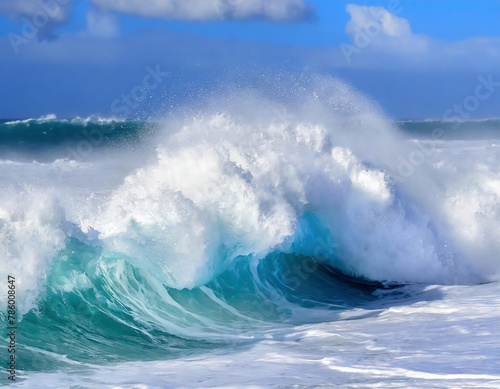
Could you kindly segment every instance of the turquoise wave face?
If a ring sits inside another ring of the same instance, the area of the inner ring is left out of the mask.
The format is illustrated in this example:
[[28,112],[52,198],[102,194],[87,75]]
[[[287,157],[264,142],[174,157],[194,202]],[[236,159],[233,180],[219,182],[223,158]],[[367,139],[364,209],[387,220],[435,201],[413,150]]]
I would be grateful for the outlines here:
[[272,252],[260,261],[247,257],[239,257],[229,269],[204,286],[192,289],[168,288],[148,273],[132,265],[129,259],[117,253],[103,253],[102,248],[81,241],[75,238],[67,238],[66,247],[55,259],[46,280],[47,288],[37,308],[24,315],[19,325],[22,336],[19,352],[23,357],[19,362],[19,369],[30,371],[49,371],[79,362],[91,364],[104,364],[138,360],[151,360],[175,358],[264,339],[267,331],[289,328],[294,325],[332,319],[340,312],[360,306],[373,299],[372,292],[382,285],[348,277],[308,257],[292,253]]

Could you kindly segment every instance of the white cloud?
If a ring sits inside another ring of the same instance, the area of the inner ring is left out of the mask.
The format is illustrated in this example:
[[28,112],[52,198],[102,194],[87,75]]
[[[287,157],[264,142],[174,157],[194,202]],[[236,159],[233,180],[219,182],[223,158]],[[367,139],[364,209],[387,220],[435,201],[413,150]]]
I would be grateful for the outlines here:
[[91,0],[103,9],[113,10],[145,17],[156,18],[190,20],[213,20],[236,19],[263,19],[276,22],[296,22],[308,19],[314,15],[314,7],[305,3],[301,0],[151,0],[147,1],[141,0]]
[[[115,37],[120,35],[117,17],[113,16],[105,11],[115,11],[137,15],[141,17],[186,20],[211,20],[216,21],[231,20],[259,19],[274,22],[299,22],[313,19],[315,15],[315,6],[306,3],[302,0],[90,0],[104,12],[99,13],[91,9],[87,16],[88,35],[103,38]],[[6,14],[21,25],[21,31],[11,31],[15,34],[27,35],[22,31],[34,31],[34,35],[39,41],[55,39],[57,28],[71,22],[74,0],[0,0],[0,14]]]
[[87,29],[89,33],[93,36],[103,38],[114,38],[120,36],[120,30],[118,21],[116,16],[109,14],[105,14],[91,10],[87,13]]
[[41,40],[54,38],[56,29],[62,25],[69,23],[71,20],[71,13],[73,4],[73,0],[19,0],[15,1],[11,0],[0,0],[0,14],[8,14],[13,20],[20,20],[25,24],[29,24],[34,25],[37,31],[37,37]]
[[346,34],[353,35],[362,30],[366,30],[372,28],[380,28],[380,32],[389,36],[402,36],[411,34],[410,24],[407,20],[392,13],[383,7],[369,6],[360,6],[353,4],[346,5],[346,11],[350,14],[351,18],[346,27]]
[[488,72],[497,71],[500,60],[500,37],[474,37],[464,40],[452,42],[431,37],[427,35],[413,33],[409,21],[398,15],[404,11],[402,6],[396,9],[350,4],[345,7],[351,18],[346,27],[346,32],[351,40],[350,44],[342,43],[340,47],[343,57],[338,63],[341,67],[378,70],[398,69],[426,71],[432,72],[438,70]]

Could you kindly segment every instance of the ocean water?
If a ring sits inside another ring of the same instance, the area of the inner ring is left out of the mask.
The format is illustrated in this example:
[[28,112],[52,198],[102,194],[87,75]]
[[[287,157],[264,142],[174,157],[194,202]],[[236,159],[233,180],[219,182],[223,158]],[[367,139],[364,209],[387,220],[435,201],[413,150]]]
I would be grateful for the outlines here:
[[[16,381],[10,386],[24,388],[356,388],[500,388],[500,119],[457,122],[392,120],[369,99],[338,80],[320,79],[285,90],[261,91],[247,90],[215,95],[147,121],[88,118],[59,119],[52,115],[36,119],[0,121],[0,277],[7,291],[7,276],[16,277],[17,309]],[[0,293],[2,329],[7,327],[7,294]],[[8,383],[6,369],[1,369],[1,384]],[[9,338],[1,337],[0,346],[6,351]]]

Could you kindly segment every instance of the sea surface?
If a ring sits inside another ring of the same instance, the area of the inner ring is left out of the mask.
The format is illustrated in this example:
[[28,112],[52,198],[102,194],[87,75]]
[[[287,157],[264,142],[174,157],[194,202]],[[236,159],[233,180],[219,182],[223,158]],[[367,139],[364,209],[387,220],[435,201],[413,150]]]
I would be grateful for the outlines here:
[[[61,119],[51,115],[35,119],[0,121],[0,281],[2,367],[0,384],[21,388],[113,388],[118,389],[213,388],[500,388],[500,119],[470,121],[393,120],[366,97],[332,78],[272,94],[254,90],[235,91],[229,96],[215,96],[146,121],[98,117]],[[15,276],[17,317],[16,382],[7,380],[7,278]]]

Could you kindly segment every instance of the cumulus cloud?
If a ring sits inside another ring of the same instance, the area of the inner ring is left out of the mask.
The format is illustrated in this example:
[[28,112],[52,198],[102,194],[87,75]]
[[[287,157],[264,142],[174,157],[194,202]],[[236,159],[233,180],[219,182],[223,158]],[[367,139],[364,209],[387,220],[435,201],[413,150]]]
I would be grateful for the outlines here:
[[[117,17],[105,11],[116,11],[136,15],[141,17],[200,21],[245,20],[258,19],[273,22],[286,22],[291,23],[312,20],[316,17],[315,6],[304,2],[305,0],[158,0],[91,0],[102,12],[100,13],[91,8],[87,15],[88,35],[103,38],[115,37],[120,34]],[[16,38],[16,45],[24,43],[26,38],[37,37],[39,41],[50,40],[54,39],[58,28],[71,22],[74,0],[0,0],[0,14],[7,14],[14,20],[20,23],[22,30],[20,35],[17,30],[11,33],[24,36]]]
[[375,67],[379,66],[384,67],[393,65],[400,67],[404,63],[411,66],[435,66],[436,60],[440,60],[442,51],[456,45],[451,42],[440,41],[425,35],[413,34],[408,20],[397,15],[403,11],[403,6],[389,8],[370,6],[360,6],[353,4],[348,4],[345,11],[352,17],[346,26],[346,32],[349,36],[352,44],[342,43],[340,48],[348,65],[352,66]]
[[120,36],[120,30],[118,21],[116,16],[109,14],[105,14],[91,10],[87,14],[87,29],[90,35],[101,38],[114,38]]
[[314,18],[315,10],[314,6],[307,4],[302,0],[185,0],[151,0],[147,1],[141,0],[91,0],[103,9],[112,10],[138,15],[143,17],[188,20],[221,20],[232,19],[236,20],[255,19],[261,19],[276,22],[297,22]]
[[8,14],[12,19],[20,21],[25,25],[31,25],[36,31],[39,40],[49,40],[55,38],[55,32],[59,27],[68,23],[71,21],[71,13],[73,4],[73,0],[24,0],[20,1],[6,0],[0,0],[0,14]]
[[[347,24],[345,30],[350,39],[350,43],[343,42],[340,46],[342,56],[339,64],[350,68],[378,70],[398,69],[426,71],[432,72],[438,69],[448,69],[456,72],[461,71],[488,72],[497,71],[500,60],[500,37],[474,37],[464,40],[452,42],[431,37],[427,35],[413,33],[409,21],[399,15],[404,11],[401,5],[391,8],[368,6],[360,6],[353,4],[348,4],[345,11],[350,14],[351,18]],[[388,4],[400,4],[395,1]]]
[[[346,5],[346,11],[350,14],[351,18],[346,27],[346,34],[353,35],[359,31],[374,28],[380,29],[380,32],[389,36],[403,36],[411,34],[411,30],[410,23],[405,19],[396,15],[383,7],[373,6],[360,6],[353,4]],[[395,10],[397,13],[398,9]]]

